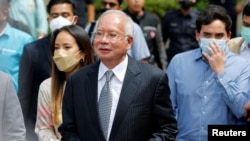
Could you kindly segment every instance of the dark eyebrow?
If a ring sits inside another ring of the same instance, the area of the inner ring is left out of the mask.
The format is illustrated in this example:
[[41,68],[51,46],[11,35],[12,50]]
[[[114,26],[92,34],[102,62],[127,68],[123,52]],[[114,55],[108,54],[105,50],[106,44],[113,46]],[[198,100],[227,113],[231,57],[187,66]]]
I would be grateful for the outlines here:
[[203,35],[211,35],[211,33],[209,32],[203,32]]
[[216,36],[223,36],[225,34],[223,33],[216,33]]

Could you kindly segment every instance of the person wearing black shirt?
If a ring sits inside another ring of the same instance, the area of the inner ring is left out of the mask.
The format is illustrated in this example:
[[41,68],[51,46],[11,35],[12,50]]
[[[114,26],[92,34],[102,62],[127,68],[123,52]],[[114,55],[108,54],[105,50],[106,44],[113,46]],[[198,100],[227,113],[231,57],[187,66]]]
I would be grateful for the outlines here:
[[168,58],[168,63],[170,62],[174,55],[175,55],[182,52],[197,48],[199,46],[195,36],[196,25],[195,22],[199,12],[191,8],[195,4],[196,0],[178,0],[178,1],[180,5],[180,9],[169,11],[164,15],[162,22],[162,29],[163,41],[166,42],[169,40],[169,45],[166,50]]

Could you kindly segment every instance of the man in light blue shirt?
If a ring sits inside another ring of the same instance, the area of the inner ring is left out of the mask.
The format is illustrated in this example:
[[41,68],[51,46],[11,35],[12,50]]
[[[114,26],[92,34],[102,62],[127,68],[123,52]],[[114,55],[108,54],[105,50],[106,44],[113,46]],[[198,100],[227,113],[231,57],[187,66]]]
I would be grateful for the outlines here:
[[16,91],[18,90],[18,84],[17,86],[18,81],[19,63],[23,50],[25,44],[32,42],[33,40],[32,36],[31,36],[24,32],[19,30],[12,27],[6,22],[8,15],[8,0],[0,0],[1,3],[0,8],[0,14],[4,15],[5,16],[0,16],[0,70],[7,73],[11,75],[13,80]]
[[47,34],[48,30],[48,26],[47,17],[46,7],[44,3],[44,0],[11,0],[10,5],[11,3],[9,15],[13,20],[19,21],[28,26],[32,35],[35,39],[43,37]]
[[196,21],[196,25],[197,29],[196,33],[196,37],[200,44],[200,48],[176,55],[170,63],[167,69],[167,74],[169,78],[169,82],[171,93],[171,98],[178,125],[179,133],[177,136],[177,141],[208,141],[208,125],[223,125],[236,124],[237,120],[244,116],[244,107],[248,100],[250,87],[250,65],[248,60],[230,52],[226,43],[230,38],[231,34],[230,29],[232,23],[224,8],[219,6],[211,5],[200,13]]

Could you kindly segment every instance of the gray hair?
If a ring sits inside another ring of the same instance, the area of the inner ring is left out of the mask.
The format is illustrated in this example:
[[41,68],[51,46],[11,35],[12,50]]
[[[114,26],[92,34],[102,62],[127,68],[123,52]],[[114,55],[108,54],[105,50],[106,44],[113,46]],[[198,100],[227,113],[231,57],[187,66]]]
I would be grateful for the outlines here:
[[99,25],[99,21],[106,15],[110,14],[114,14],[121,15],[122,18],[125,18],[125,27],[124,31],[125,29],[125,34],[129,36],[133,37],[133,29],[134,31],[133,27],[133,23],[134,25],[133,21],[127,14],[120,10],[108,10],[105,12],[100,16],[98,21],[97,22],[97,28]]

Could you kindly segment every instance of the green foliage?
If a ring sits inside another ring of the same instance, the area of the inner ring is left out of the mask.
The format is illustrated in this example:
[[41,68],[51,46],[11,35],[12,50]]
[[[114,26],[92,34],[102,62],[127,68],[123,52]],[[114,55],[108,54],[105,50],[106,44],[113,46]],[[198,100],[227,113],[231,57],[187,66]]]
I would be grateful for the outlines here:
[[159,17],[163,17],[167,10],[168,11],[173,9],[177,9],[179,6],[177,2],[177,0],[146,0],[145,4],[145,8],[150,11],[156,13]]
[[[179,5],[177,0],[145,0],[145,9],[147,9],[147,10],[155,13],[161,18],[163,17],[166,12],[167,11],[179,8]],[[203,9],[207,6],[208,0],[196,0],[196,3],[194,7],[195,8],[198,10],[202,10]],[[96,8],[97,18],[100,12],[100,6],[101,0],[96,0],[95,6]],[[125,0],[123,0],[123,8],[126,8]]]

